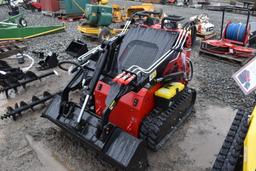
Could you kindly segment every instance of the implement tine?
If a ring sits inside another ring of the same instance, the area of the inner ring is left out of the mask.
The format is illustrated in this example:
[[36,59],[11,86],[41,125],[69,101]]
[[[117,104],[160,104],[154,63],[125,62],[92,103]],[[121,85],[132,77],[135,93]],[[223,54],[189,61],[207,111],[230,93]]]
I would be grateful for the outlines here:
[[5,90],[5,94],[7,99],[9,98],[8,90]]
[[47,91],[44,91],[43,93],[43,97],[51,97],[53,95]]
[[37,96],[33,96],[32,99],[33,104],[35,102],[39,102],[40,100]]
[[20,107],[23,108],[24,108],[28,107],[32,109],[33,112],[33,108],[29,107],[31,106],[26,103],[27,102],[21,101],[20,103]]
[[13,117],[11,118],[15,121],[16,120],[16,116],[14,111],[15,111],[12,107],[8,106],[7,109],[6,116],[5,114],[6,118],[9,117],[7,118],[11,117]]
[[15,109],[19,108],[18,103],[15,103]]
[[22,88],[26,90],[26,84],[21,84],[21,86],[24,87]]
[[11,106],[8,106],[7,109],[7,114],[11,114],[14,110]]
[[34,72],[30,71],[29,71],[25,73],[25,80],[28,80],[37,79],[38,77]]
[[[19,108],[19,107],[18,103],[15,103],[15,110],[16,112]],[[17,113],[21,118],[22,114],[21,112],[20,112]]]
[[[8,90],[13,89],[14,89],[17,94],[17,88],[21,86],[25,89],[26,89],[26,84],[34,81],[39,80],[41,81],[41,79],[47,77],[51,75],[54,75],[54,72],[51,72],[38,76],[34,73],[30,71],[28,71],[25,75],[24,80],[20,81],[19,81],[15,78],[9,78],[5,81],[5,85],[0,92],[3,91],[7,92]],[[9,98],[8,93],[6,93],[6,97]]]

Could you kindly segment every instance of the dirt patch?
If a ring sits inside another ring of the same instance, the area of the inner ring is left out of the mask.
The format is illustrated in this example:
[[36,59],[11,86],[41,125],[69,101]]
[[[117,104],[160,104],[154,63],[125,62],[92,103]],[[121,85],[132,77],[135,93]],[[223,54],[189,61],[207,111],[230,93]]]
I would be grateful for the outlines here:
[[64,166],[65,165],[61,163],[55,158],[57,157],[53,157],[53,155],[42,143],[38,142],[35,141],[32,136],[28,135],[25,135],[25,137],[27,141],[30,146],[34,151],[37,155],[38,160],[39,159],[43,166],[38,170],[49,170],[64,171],[68,171],[68,169]]

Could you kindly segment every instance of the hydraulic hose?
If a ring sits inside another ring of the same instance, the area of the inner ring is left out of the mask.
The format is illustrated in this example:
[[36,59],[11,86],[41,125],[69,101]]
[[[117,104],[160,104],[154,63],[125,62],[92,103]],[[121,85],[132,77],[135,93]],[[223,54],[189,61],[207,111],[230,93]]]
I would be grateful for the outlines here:
[[190,68],[190,77],[187,78],[187,81],[191,81],[193,78],[193,70],[194,72],[193,64],[191,60],[192,59],[188,59],[189,64]]
[[27,54],[23,54],[23,56],[24,56],[31,60],[31,64],[27,67],[22,68],[21,70],[24,72],[26,72],[30,70],[33,66],[35,62],[33,58]]
[[[29,71],[33,66],[35,62],[35,61],[30,55],[26,54],[22,54],[22,56],[27,57],[29,59],[30,59],[31,62],[29,66],[27,67],[21,68],[22,71],[25,72]],[[14,56],[10,56],[12,57],[9,57],[9,59],[15,59],[18,57]]]
[[62,65],[65,64],[70,64],[75,65],[75,66],[80,68],[81,70],[85,71],[84,67],[78,63],[73,61],[61,61],[63,62],[59,62],[58,67],[63,70],[65,71],[69,71],[69,69],[63,67]]
[[230,23],[227,27],[226,32],[226,36],[225,36],[226,38],[231,40],[243,42],[244,41],[244,37],[246,30],[246,25],[241,23]]
[[[174,52],[174,49],[176,49],[183,46],[183,45],[185,41],[184,37],[185,35],[185,39],[186,38],[188,34],[187,35],[188,30],[184,31],[183,29],[182,34],[180,34],[179,34],[178,40],[176,42],[173,48],[166,53],[158,60],[148,68],[146,69],[141,68],[140,66],[134,65],[129,68],[131,70],[132,67],[136,67],[136,69],[132,71],[140,70],[141,72],[148,73],[152,72],[156,67],[162,63],[162,61],[163,61],[170,55]],[[180,35],[182,36],[180,38]],[[176,60],[176,59],[177,58],[173,59]]]
[[[148,68],[146,69],[142,68],[139,66],[135,65],[131,66],[128,70],[134,72],[137,70],[140,70],[137,74],[141,72],[146,73],[150,73],[166,59],[170,55],[175,51],[175,49],[181,48],[184,44],[188,35],[188,31],[189,27],[185,26],[186,27],[188,28],[185,28],[185,32],[183,29],[182,34],[179,34],[178,41],[177,40],[173,48],[166,53],[153,64]],[[171,61],[173,61],[177,59],[177,56],[176,58]],[[132,70],[132,68],[134,68],[135,66],[136,68]]]

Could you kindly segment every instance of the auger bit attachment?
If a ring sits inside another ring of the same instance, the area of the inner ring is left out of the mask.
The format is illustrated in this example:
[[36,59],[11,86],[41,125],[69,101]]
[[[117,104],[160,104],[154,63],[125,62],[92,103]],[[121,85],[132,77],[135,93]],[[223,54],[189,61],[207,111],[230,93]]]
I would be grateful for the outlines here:
[[4,85],[2,89],[0,89],[0,92],[5,92],[6,98],[9,98],[9,90],[14,89],[16,93],[18,88],[19,87],[23,87],[25,90],[27,84],[33,82],[37,80],[40,80],[41,82],[41,79],[55,74],[53,71],[43,74],[39,76],[38,76],[33,72],[29,71],[24,74],[24,78],[21,81],[13,77],[11,77],[7,78],[4,82]]
[[45,102],[51,99],[55,94],[53,95],[50,93],[46,91],[45,91],[42,96],[41,98],[37,97],[38,96],[33,96],[31,102],[29,103],[22,101],[18,104],[17,102],[14,107],[8,106],[6,110],[7,112],[0,117],[2,121],[3,120],[8,118],[12,118],[14,121],[18,119],[17,118],[22,116],[22,112],[26,111],[30,109],[33,111],[35,110],[34,107],[39,105],[41,104],[45,106]]

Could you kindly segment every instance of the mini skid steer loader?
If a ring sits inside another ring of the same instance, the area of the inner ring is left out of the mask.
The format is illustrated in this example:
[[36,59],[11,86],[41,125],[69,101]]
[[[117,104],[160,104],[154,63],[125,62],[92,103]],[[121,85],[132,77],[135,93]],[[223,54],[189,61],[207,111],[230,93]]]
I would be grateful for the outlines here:
[[[56,95],[45,111],[42,116],[48,119],[79,139],[85,144],[95,149],[106,160],[116,166],[126,170],[145,170],[148,165],[146,149],[147,146],[154,150],[158,150],[167,139],[183,122],[192,112],[196,97],[196,91],[186,86],[192,77],[192,64],[190,60],[191,48],[191,41],[190,28],[189,24],[185,24],[182,29],[166,27],[165,23],[173,23],[172,17],[163,18],[160,29],[148,28],[140,27],[130,28],[127,33],[124,31],[118,35],[104,42],[99,46],[91,50],[78,58],[80,62],[63,61],[59,63],[60,68],[67,70],[67,65],[72,64],[77,66],[71,71],[75,73],[73,78],[66,87],[61,94]],[[80,103],[70,99],[75,99],[73,91],[81,91]]]

